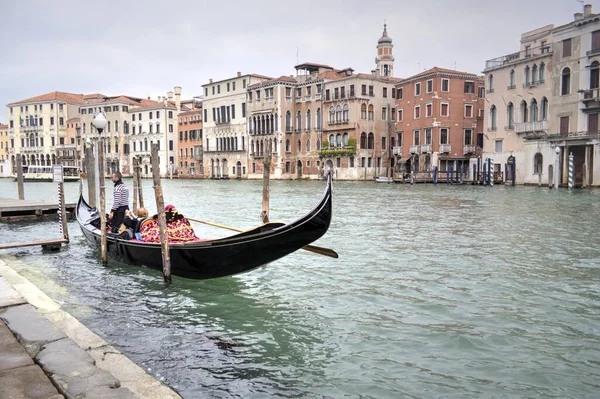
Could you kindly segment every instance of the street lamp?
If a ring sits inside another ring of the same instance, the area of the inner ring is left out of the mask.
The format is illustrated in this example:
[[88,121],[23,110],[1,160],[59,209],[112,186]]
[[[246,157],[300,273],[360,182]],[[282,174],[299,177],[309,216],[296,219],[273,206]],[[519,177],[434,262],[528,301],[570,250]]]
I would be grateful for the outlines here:
[[555,162],[554,181],[554,185],[555,189],[558,189],[559,184],[560,180],[560,153],[561,151],[560,146],[556,145],[555,150],[556,155]]
[[98,173],[100,189],[100,209],[101,231],[101,257],[103,264],[107,264],[107,253],[106,230],[106,215],[105,192],[104,160],[103,158],[104,148],[102,136],[102,133],[108,122],[102,113],[98,113],[95,117],[92,123],[96,128],[98,132],[99,144],[98,149]]

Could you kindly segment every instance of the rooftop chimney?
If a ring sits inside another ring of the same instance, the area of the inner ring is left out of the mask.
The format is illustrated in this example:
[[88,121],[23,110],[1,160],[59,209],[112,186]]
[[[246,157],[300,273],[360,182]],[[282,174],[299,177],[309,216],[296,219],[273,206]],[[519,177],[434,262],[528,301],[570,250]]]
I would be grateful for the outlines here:
[[237,72],[237,77],[241,77],[241,72]]
[[213,83],[213,79],[209,79],[209,84],[212,84]]
[[592,15],[592,6],[591,4],[588,4],[584,5],[584,17],[588,17],[588,16]]
[[172,101],[173,99],[173,95],[174,95],[173,91],[170,91],[167,93],[169,101]]
[[177,111],[178,112],[182,111],[181,110],[181,107],[180,100],[182,88],[179,86],[175,86],[174,89],[175,96],[175,100]]
[[580,13],[575,13],[574,16],[574,20],[577,21],[583,19],[583,14],[579,12]]

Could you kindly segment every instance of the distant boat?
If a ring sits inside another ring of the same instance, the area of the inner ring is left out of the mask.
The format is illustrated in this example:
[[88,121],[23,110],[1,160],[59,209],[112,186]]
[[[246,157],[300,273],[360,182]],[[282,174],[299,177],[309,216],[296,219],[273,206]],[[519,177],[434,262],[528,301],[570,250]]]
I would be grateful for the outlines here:
[[[52,166],[29,165],[23,167],[23,182],[52,182],[53,180]],[[79,181],[80,175],[78,167],[72,166],[63,166],[63,174],[64,182],[68,182]],[[13,173],[14,180],[17,181],[16,173]]]
[[378,183],[392,183],[393,181],[394,180],[390,177],[382,176],[377,176],[379,177],[375,177],[375,182]]

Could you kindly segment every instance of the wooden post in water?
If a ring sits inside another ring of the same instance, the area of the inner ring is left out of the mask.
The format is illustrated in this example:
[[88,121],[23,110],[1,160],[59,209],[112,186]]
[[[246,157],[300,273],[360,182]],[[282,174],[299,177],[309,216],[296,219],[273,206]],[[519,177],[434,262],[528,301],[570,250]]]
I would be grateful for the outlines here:
[[133,213],[137,215],[138,190],[137,181],[137,160],[134,156],[133,161]]
[[144,207],[143,192],[142,182],[141,177],[141,165],[139,161],[138,160],[137,173],[137,184],[139,192],[138,194],[139,202],[139,207]]
[[68,241],[69,240],[69,236],[67,223],[66,208],[64,192],[64,185],[62,181],[58,183],[60,215],[61,229],[62,237]]
[[163,195],[160,177],[159,156],[159,151],[157,142],[151,145],[151,161],[153,180],[153,186],[155,194],[157,208],[162,257],[163,271],[163,278],[166,283],[171,283],[171,269],[168,239]]
[[104,265],[106,265],[108,261],[107,256],[107,236],[106,215],[105,192],[104,158],[103,156],[104,148],[104,141],[102,137],[101,138],[102,132],[99,128],[99,133],[100,137],[97,143],[98,145],[98,165],[100,197],[100,209],[101,231],[101,259]]
[[263,160],[263,189],[262,206],[261,219],[263,224],[269,223],[269,201],[270,197],[269,190],[270,170],[271,166],[271,143],[269,142],[266,146],[265,152]]
[[18,197],[20,200],[24,200],[24,195],[23,176],[22,159],[20,154],[17,154],[16,161],[17,175],[18,193]]
[[94,146],[85,149],[86,155],[87,182],[88,188],[88,204],[93,207],[97,207],[96,200],[96,167],[95,163]]

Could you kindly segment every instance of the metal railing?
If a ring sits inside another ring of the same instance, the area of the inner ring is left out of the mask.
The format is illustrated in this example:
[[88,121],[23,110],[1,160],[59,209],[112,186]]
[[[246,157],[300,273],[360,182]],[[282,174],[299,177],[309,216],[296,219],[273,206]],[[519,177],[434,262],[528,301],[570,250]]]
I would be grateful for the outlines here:
[[485,70],[489,69],[498,68],[504,66],[504,65],[514,63],[526,59],[546,54],[552,54],[552,49],[551,45],[545,45],[539,47],[527,49],[506,55],[492,59],[486,61]]

